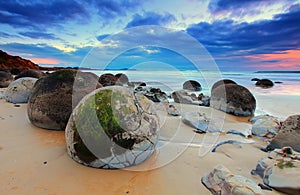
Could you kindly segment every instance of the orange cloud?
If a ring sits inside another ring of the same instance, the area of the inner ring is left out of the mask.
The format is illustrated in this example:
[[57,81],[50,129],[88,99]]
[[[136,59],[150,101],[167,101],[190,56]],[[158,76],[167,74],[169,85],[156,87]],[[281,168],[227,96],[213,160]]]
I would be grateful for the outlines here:
[[300,69],[300,50],[287,50],[279,53],[267,54],[259,54],[245,57],[255,62],[259,64],[254,66],[258,68],[278,69],[286,69],[293,70]]
[[52,58],[31,58],[30,60],[37,64],[51,64],[55,65],[56,64],[60,64],[60,61],[56,59]]

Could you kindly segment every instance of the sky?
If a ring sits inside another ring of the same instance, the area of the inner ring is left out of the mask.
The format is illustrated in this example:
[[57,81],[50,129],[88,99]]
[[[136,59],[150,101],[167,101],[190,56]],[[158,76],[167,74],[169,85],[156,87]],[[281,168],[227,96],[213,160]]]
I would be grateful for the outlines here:
[[30,60],[42,66],[54,66],[67,67],[84,66],[94,68],[110,67],[115,68],[126,68],[137,67],[141,64],[158,64],[157,69],[163,64],[181,69],[188,69],[194,65],[200,68],[205,69],[215,63],[220,70],[300,70],[300,0],[159,0],[88,0],[84,1],[74,0],[42,0],[22,1],[10,0],[8,1],[0,1],[0,49],[12,55],[17,55]]

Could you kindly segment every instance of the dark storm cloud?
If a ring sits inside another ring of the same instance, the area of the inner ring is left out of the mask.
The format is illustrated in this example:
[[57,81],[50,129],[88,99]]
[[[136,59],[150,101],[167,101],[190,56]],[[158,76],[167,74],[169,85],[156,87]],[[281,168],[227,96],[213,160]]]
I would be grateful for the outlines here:
[[29,31],[27,32],[21,32],[19,33],[20,35],[34,39],[41,39],[56,40],[62,40],[58,38],[53,34],[51,33],[37,32]]
[[243,50],[253,54],[268,53],[273,53],[279,51],[293,49],[300,49],[300,25],[298,24],[300,20],[300,6],[293,6],[288,13],[276,15],[272,20],[264,20],[251,23],[236,23],[231,20],[226,20],[216,21],[212,23],[203,22],[190,26],[187,30],[188,33],[199,40],[211,53],[230,53],[232,54],[237,53],[237,55],[242,54]]
[[78,20],[82,22],[86,21],[89,15],[83,4],[81,4],[73,0],[67,1],[60,0],[48,1],[22,1],[10,0],[8,1],[0,1],[0,22],[3,24],[7,24],[16,27],[31,27],[37,29],[42,29],[42,27],[47,27],[50,25],[57,25],[70,20]]
[[169,23],[173,21],[176,21],[175,17],[171,14],[167,13],[163,14],[160,14],[152,12],[145,12],[143,15],[137,14],[134,15],[132,21],[131,21],[127,24],[126,28],[137,26],[146,25],[164,25]]

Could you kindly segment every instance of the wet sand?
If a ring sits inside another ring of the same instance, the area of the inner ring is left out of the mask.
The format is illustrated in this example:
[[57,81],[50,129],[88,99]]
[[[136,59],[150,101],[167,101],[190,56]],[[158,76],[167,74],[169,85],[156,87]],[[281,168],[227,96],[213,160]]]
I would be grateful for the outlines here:
[[[144,170],[157,167],[156,169],[145,171],[119,170],[104,170],[91,168],[78,164],[67,156],[64,132],[44,130],[33,126],[27,118],[27,105],[22,103],[19,108],[0,99],[0,174],[0,194],[119,194],[152,194],[162,195],[201,194],[211,194],[201,183],[201,177],[218,164],[223,164],[234,173],[250,178],[257,182],[261,182],[259,178],[251,175],[250,171],[255,167],[258,160],[267,155],[258,148],[267,144],[256,138],[246,139],[256,143],[251,144],[244,144],[240,147],[227,144],[219,147],[215,153],[209,152],[203,156],[203,148],[206,143],[229,139],[246,140],[240,136],[234,135],[215,135],[210,137],[203,134],[195,134],[192,128],[180,123],[180,117],[162,116],[162,127],[160,131],[161,139],[159,143],[160,148],[152,157],[140,165],[130,169],[137,170]],[[204,112],[208,115],[212,113],[215,118],[225,118],[224,129],[245,129],[250,128],[247,117],[236,117],[217,111],[213,111],[209,108],[204,108],[188,105],[181,105],[181,110]],[[271,103],[269,97],[257,97],[264,110],[273,109],[285,114],[297,111],[299,98],[293,98],[286,102],[295,105],[292,107],[282,107],[282,99],[288,100],[286,97],[273,98]],[[265,194],[281,194],[274,191],[264,191]],[[274,105],[278,106],[277,110]]]

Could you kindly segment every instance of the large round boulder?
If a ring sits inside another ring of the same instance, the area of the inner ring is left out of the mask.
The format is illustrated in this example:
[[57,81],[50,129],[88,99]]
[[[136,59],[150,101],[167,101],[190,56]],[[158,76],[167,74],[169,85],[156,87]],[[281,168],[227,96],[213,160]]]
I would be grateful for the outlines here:
[[4,71],[0,71],[0,88],[4,88],[8,87],[11,82],[13,81],[13,77],[11,73]]
[[212,91],[210,102],[210,106],[214,108],[225,112],[231,114],[238,116],[249,116],[254,114],[256,107],[256,99],[248,89],[240,85],[234,84],[227,84],[225,85],[221,85],[216,88]]
[[189,80],[185,82],[184,81],[183,88],[183,89],[195,91],[201,91],[202,89],[201,84],[198,82],[193,80]]
[[36,78],[38,79],[42,77],[43,76],[45,76],[45,73],[41,72],[43,71],[32,69],[27,69],[29,70],[24,70],[20,72],[16,77],[15,75],[15,80],[20,79],[18,78],[29,77]]
[[274,86],[274,84],[271,80],[267,79],[260,79],[262,80],[258,80],[255,85],[263,88],[269,88]]
[[118,79],[118,78],[114,76],[114,75],[110,73],[105,73],[107,74],[102,74],[99,79],[99,82],[103,87],[116,85],[116,83]]
[[98,82],[98,77],[91,73],[82,72],[74,70],[59,70],[41,78],[37,81],[34,87],[31,95],[28,102],[28,116],[31,122],[35,125],[42,128],[56,130],[64,130],[67,123],[70,115],[72,111],[72,104],[74,108],[80,100],[87,94],[99,87],[101,87]]
[[4,99],[6,99],[6,101],[14,103],[27,103],[35,83],[38,79],[35,78],[25,77],[14,81],[11,83],[10,84],[6,90],[4,95]]
[[300,115],[294,115],[290,116],[283,122],[278,134],[275,137],[271,142],[267,148],[271,150],[271,149],[280,148],[287,146],[288,146],[292,147],[295,151],[300,152]]
[[234,81],[229,79],[223,79],[221,80],[220,80],[214,83],[211,89],[211,91],[212,91],[217,88],[217,87],[221,85],[232,84],[238,84]]
[[108,168],[106,169],[122,168],[138,164],[146,160],[154,151],[157,140],[157,133],[159,126],[159,118],[152,106],[153,103],[140,93],[136,93],[131,89],[119,86],[111,86],[95,90],[83,98],[74,110],[66,128],[66,138],[68,154],[72,159],[81,164],[96,168]]

